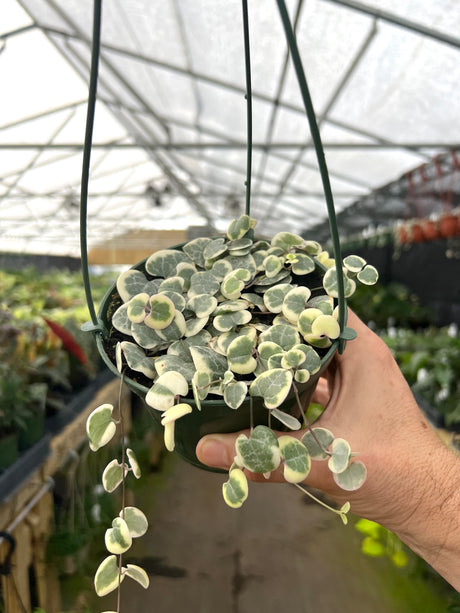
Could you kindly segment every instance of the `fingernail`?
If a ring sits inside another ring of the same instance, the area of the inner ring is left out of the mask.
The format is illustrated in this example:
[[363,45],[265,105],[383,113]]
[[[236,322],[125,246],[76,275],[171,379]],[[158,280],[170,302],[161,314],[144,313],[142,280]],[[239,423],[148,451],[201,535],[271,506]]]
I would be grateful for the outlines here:
[[229,465],[226,446],[219,437],[210,435],[206,437],[199,446],[198,451],[199,458],[203,463],[214,466],[223,467],[228,467]]

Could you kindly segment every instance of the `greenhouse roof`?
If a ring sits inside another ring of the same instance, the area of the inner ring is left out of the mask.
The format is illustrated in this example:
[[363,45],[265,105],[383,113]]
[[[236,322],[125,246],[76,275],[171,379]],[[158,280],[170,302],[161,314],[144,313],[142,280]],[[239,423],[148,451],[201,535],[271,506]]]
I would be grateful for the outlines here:
[[[101,57],[89,194],[88,240],[90,247],[135,228],[156,229],[209,225],[220,231],[244,209],[247,135],[244,56],[241,2],[234,0],[106,0],[103,9]],[[337,211],[342,211],[381,187],[460,145],[457,85],[460,81],[460,3],[456,0],[307,0],[287,1],[322,135]],[[79,255],[78,213],[91,47],[92,7],[91,0],[2,0],[0,27],[0,251]],[[301,233],[320,226],[327,214],[314,150],[298,86],[289,56],[276,2],[249,0],[253,103],[253,142],[251,212],[264,236],[283,230]],[[371,206],[352,225],[355,230],[365,228],[374,221]],[[397,218],[402,211],[388,212],[387,221]]]

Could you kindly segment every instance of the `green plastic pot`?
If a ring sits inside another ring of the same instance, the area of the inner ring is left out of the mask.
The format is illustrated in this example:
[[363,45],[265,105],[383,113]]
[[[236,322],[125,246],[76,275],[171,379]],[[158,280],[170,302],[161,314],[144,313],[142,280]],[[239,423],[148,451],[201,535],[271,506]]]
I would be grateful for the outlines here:
[[[210,468],[199,461],[195,452],[197,443],[204,435],[214,433],[231,433],[250,428],[252,426],[269,424],[269,411],[264,405],[262,397],[248,397],[236,411],[228,407],[220,397],[201,401],[201,410],[198,410],[192,397],[185,400],[194,410],[175,422],[175,451],[185,460],[195,466],[213,472],[226,472],[219,469]],[[115,282],[105,295],[101,303],[98,314],[98,319],[103,330],[96,335],[97,346],[104,363],[116,376],[120,376],[115,364],[114,355],[110,356],[110,348],[114,343],[109,340],[113,330],[110,318],[121,302]],[[321,360],[321,368],[306,383],[298,386],[304,407],[308,405],[321,375],[327,368],[339,347],[339,341],[335,340]],[[144,400],[149,388],[124,374],[123,380],[129,389]],[[298,417],[295,397],[293,392],[279,408]],[[273,429],[286,430],[285,426],[272,416],[270,424]],[[162,412],[149,408],[150,412],[157,423],[160,424]],[[131,268],[145,272],[145,259]],[[318,271],[324,272],[324,267],[317,262]],[[170,248],[180,249],[182,244]]]
[[44,423],[45,417],[44,410],[36,410],[29,417],[24,420],[25,426],[19,433],[18,442],[20,452],[28,449],[40,440],[44,433]]
[[4,434],[0,436],[0,472],[5,470],[15,463],[18,458],[18,432],[10,432]]

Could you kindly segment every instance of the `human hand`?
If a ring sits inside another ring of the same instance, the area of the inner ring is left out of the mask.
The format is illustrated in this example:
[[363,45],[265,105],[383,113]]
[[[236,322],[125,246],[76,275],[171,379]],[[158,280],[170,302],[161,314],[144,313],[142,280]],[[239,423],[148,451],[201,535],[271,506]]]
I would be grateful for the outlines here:
[[[408,386],[388,348],[353,312],[349,311],[348,325],[356,330],[357,338],[347,344],[345,352],[334,359],[324,378],[319,381],[314,400],[326,404],[326,410],[315,425],[328,428],[335,436],[345,438],[367,468],[367,480],[361,488],[353,492],[345,492],[336,485],[325,463],[312,461],[312,470],[304,482],[308,485],[320,489],[338,502],[350,501],[352,513],[378,522],[396,533],[423,557],[429,557],[424,549],[433,549],[438,541],[448,538],[442,534],[447,527],[438,521],[430,523],[434,514],[438,519],[440,501],[445,500],[448,508],[458,498],[460,491],[460,462],[441,442],[419,409]],[[209,435],[200,440],[197,447],[197,456],[202,463],[229,469],[235,455],[234,444],[239,433],[221,435]],[[283,481],[282,473],[276,470],[268,481]],[[256,481],[266,481],[262,475],[248,474],[249,478]],[[291,435],[300,438],[304,432],[296,432]],[[452,518],[449,512],[448,523],[452,528]],[[459,533],[457,505],[455,515]],[[420,539],[424,542],[422,551]]]

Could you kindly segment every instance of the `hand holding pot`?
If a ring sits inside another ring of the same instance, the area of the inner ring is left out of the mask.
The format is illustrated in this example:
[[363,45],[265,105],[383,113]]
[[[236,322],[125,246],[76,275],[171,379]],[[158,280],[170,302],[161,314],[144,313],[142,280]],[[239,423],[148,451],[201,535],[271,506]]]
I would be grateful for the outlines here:
[[[355,492],[345,492],[336,485],[325,463],[312,461],[312,468],[305,484],[320,489],[340,503],[350,500],[352,512],[377,522],[396,533],[405,543],[421,556],[458,589],[460,589],[460,572],[458,562],[460,547],[460,458],[444,446],[419,409],[406,382],[386,345],[350,311],[348,325],[356,330],[358,337],[349,343],[343,355],[337,356],[318,385],[314,400],[326,405],[325,413],[315,425],[327,428],[337,436],[345,438],[359,454],[359,459],[366,465],[368,476],[363,486]],[[197,446],[197,455],[202,463],[227,469],[233,461],[235,440],[239,433],[222,435],[210,435],[203,438]],[[284,481],[281,472],[273,472],[269,481]],[[262,475],[247,474],[253,481],[266,481]],[[291,434],[300,439],[301,432]]]

